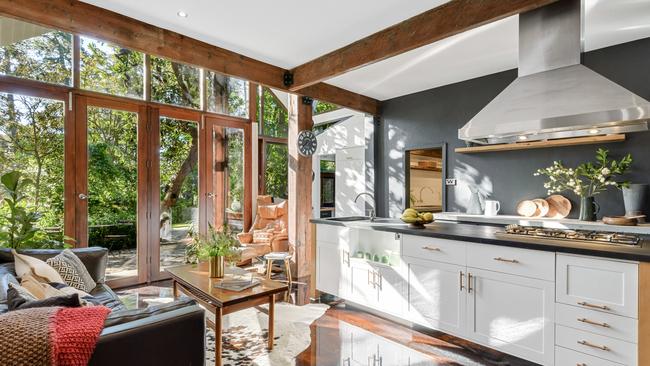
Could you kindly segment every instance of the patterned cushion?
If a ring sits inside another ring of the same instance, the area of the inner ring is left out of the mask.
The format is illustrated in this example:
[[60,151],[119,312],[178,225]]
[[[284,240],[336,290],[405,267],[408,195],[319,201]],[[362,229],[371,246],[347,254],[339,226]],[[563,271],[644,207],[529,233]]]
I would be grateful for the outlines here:
[[82,291],[89,292],[97,286],[95,282],[80,259],[70,250],[66,249],[56,256],[48,259],[46,262],[58,272],[65,284]]
[[14,290],[17,296],[18,296],[26,301],[34,301],[38,299],[30,292],[25,288],[17,284],[11,283],[9,285],[9,290]]

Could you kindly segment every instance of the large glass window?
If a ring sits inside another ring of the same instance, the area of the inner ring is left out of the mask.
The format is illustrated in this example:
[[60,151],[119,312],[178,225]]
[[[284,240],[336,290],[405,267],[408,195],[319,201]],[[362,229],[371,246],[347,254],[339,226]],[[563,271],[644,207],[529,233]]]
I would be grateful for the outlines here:
[[5,17],[0,17],[0,74],[30,79],[44,82],[67,85],[72,85],[72,36],[67,33],[50,29],[33,24]]
[[185,260],[185,248],[191,242],[193,233],[197,232],[199,215],[198,206],[198,127],[195,122],[163,117],[160,120],[160,247],[160,269],[163,270],[171,266],[183,264]]
[[210,71],[206,71],[207,98],[207,110],[212,112],[246,118],[248,117],[248,92],[249,85],[247,81],[227,76]]
[[244,193],[244,129],[226,127],[224,130],[225,162],[225,194],[226,222],[234,230],[239,231],[243,230],[244,209],[243,205]]
[[200,73],[198,68],[156,57],[151,57],[151,78],[152,100],[157,102],[199,109],[200,105]]
[[81,37],[80,48],[80,87],[86,89],[121,96],[143,98],[144,54],[102,41]]
[[266,143],[264,146],[265,167],[264,172],[264,193],[279,198],[288,198],[288,148],[286,144],[270,143]]
[[341,108],[339,106],[335,104],[322,101],[314,101],[313,106],[313,112],[315,115],[324,113],[339,109]]
[[277,137],[286,138],[288,135],[288,113],[287,109],[270,89],[264,87],[261,89],[260,102],[260,116],[261,120],[260,125],[260,135],[272,137]]
[[[33,184],[25,186],[23,193],[26,198],[26,205],[32,210],[41,213],[36,225],[53,232],[62,233],[64,213],[64,102],[13,94],[0,93],[0,175],[13,171],[20,171],[24,177],[30,179]],[[2,204],[0,210],[7,209],[6,204]]]
[[88,208],[89,246],[102,246],[109,249],[109,262],[107,270],[107,279],[118,279],[137,275],[137,199],[138,186],[137,151],[138,117],[136,113],[89,106],[88,113]]

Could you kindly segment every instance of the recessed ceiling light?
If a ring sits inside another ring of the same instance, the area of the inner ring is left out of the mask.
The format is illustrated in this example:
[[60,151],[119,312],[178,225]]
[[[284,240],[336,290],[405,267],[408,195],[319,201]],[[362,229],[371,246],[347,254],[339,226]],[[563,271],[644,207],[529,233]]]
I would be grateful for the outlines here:
[[590,129],[589,132],[591,134],[597,134],[601,131],[598,129]]
[[189,15],[186,12],[182,11],[178,11],[177,14],[180,17],[185,18]]

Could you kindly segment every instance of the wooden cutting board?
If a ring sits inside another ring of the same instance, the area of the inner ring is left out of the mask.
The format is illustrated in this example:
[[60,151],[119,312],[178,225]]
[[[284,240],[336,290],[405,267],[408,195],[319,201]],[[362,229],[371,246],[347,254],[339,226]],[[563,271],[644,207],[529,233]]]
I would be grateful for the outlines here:
[[546,202],[548,202],[549,206],[549,210],[546,216],[557,219],[561,219],[565,218],[570,214],[572,207],[571,202],[565,197],[561,195],[552,195],[546,198]]
[[524,200],[518,203],[516,210],[517,212],[520,216],[528,217],[531,217],[536,215],[538,211],[538,207],[536,203],[531,200]]

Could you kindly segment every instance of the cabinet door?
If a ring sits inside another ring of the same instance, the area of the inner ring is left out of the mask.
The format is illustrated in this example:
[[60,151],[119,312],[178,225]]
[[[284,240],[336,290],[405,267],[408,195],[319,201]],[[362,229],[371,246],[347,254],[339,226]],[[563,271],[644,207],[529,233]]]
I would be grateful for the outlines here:
[[465,288],[467,284],[466,271],[464,266],[422,260],[408,259],[406,263],[408,284],[407,289],[407,316],[410,321],[424,326],[462,336],[466,326],[466,293]]
[[376,283],[376,274],[373,278],[374,269],[367,263],[363,260],[353,260],[351,261],[350,272],[351,282],[349,300],[368,307],[376,308],[378,299],[378,292]]
[[316,282],[318,290],[324,292],[337,296],[342,297],[346,295],[346,291],[345,285],[341,280],[345,278],[341,275],[348,269],[343,262],[343,251],[339,249],[337,245],[326,243],[319,243],[317,246],[317,275]]
[[554,359],[554,283],[547,281],[476,269],[468,267],[468,276],[472,275],[468,286],[468,338],[489,347],[544,365],[553,365]]
[[373,266],[376,274],[375,278],[376,284],[378,291],[378,300],[376,308],[381,311],[398,316],[403,316],[403,311],[405,300],[404,281],[401,275],[395,267],[383,266],[377,265]]

